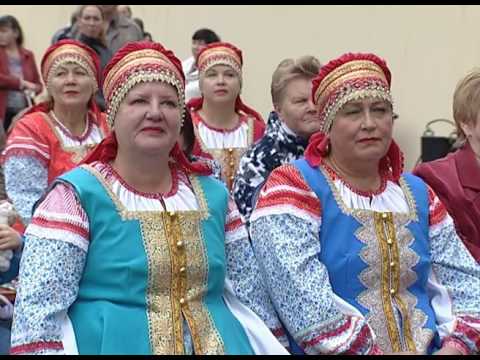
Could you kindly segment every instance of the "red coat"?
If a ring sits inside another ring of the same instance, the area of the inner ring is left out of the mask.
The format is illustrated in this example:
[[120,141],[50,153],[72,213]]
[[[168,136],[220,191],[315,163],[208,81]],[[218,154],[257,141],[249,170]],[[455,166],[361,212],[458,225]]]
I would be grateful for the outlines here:
[[[0,118],[2,122],[5,116],[7,101],[8,90],[20,90],[20,79],[15,76],[11,76],[9,68],[8,57],[5,49],[0,47]],[[21,47],[19,49],[22,65],[24,80],[29,81],[42,86],[33,53],[30,51]]]
[[421,164],[415,168],[414,174],[422,178],[437,194],[454,220],[456,226],[457,232],[475,259],[480,263],[480,166],[468,142],[467,144],[453,154],[449,154],[444,158]]

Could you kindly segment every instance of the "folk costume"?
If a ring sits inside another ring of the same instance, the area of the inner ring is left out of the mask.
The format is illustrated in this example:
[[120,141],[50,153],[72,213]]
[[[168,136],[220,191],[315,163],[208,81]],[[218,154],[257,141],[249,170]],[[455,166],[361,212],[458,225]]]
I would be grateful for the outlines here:
[[[287,353],[271,332],[283,337],[282,328],[263,285],[246,230],[224,185],[209,175],[211,171],[204,163],[188,161],[177,143],[170,153],[170,166],[173,182],[171,190],[166,194],[141,192],[131,187],[110,164],[116,156],[118,145],[113,131],[80,167],[60,177],[38,207],[26,234],[27,238],[20,275],[22,280],[17,300],[12,339],[12,353],[148,354],[220,354]],[[106,68],[103,88],[108,106],[108,119],[114,129],[115,114],[129,91],[137,84],[155,81],[170,83],[177,91],[183,109],[185,81],[180,62],[172,52],[153,42],[128,43],[120,49]]]
[[443,345],[452,345],[465,354],[478,352],[480,341],[480,268],[456,234],[452,219],[435,192],[418,177],[403,172],[403,155],[393,140],[379,167],[382,183],[377,192],[358,191],[325,161],[329,150],[329,132],[338,110],[349,101],[369,98],[382,99],[392,103],[390,91],[391,75],[386,63],[373,54],[346,54],[324,66],[313,82],[312,95],[323,123],[323,131],[314,135],[311,139],[304,158],[274,170],[261,190],[257,204],[250,219],[250,233],[273,303],[281,318],[296,351],[311,354],[375,354],[408,351],[430,354]]
[[[261,116],[254,110],[244,104],[238,95],[235,105],[235,110],[239,116],[239,122],[235,128],[227,130],[213,127],[206,122],[199,113],[202,107],[203,98],[195,98],[189,101],[188,107],[191,112],[195,131],[196,139],[193,151],[193,155],[200,157],[218,160],[222,168],[222,180],[227,184],[227,188],[231,190],[240,159],[247,148],[263,136],[265,128],[265,124]],[[230,67],[236,72],[240,79],[242,78],[242,71],[243,59],[241,50],[228,43],[219,42],[210,44],[200,51],[197,62],[200,75],[215,65],[225,65]]]
[[30,221],[33,205],[44,193],[48,186],[58,176],[78,165],[92,148],[99,143],[109,132],[105,114],[101,113],[94,100],[93,95],[98,88],[100,73],[98,57],[94,51],[81,43],[74,40],[63,40],[48,48],[41,62],[41,75],[49,90],[52,76],[58,67],[67,63],[74,63],[80,65],[87,73],[94,85],[84,132],[79,136],[73,135],[54,113],[52,104],[48,102],[41,103],[29,109],[17,123],[9,135],[3,156],[7,195],[11,200],[26,226]]

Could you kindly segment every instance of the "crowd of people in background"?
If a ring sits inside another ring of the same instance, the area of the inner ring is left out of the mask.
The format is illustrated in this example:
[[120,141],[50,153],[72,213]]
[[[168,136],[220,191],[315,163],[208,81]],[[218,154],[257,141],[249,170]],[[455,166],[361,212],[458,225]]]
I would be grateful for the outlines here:
[[23,29],[13,15],[0,16],[0,196],[0,354],[446,354],[456,355],[479,354],[480,343],[480,70],[471,71],[458,84],[453,97],[453,116],[457,129],[457,151],[441,159],[417,165],[411,172],[405,171],[403,152],[393,137],[396,116],[391,88],[392,74],[385,60],[372,53],[346,53],[323,64],[311,54],[281,60],[272,72],[270,91],[272,110],[265,119],[239,96],[247,78],[243,72],[244,54],[240,48],[206,27],[196,30],[191,37],[191,56],[183,61],[153,38],[129,5],[78,5],[68,25],[55,32],[38,68],[33,53],[24,47]]

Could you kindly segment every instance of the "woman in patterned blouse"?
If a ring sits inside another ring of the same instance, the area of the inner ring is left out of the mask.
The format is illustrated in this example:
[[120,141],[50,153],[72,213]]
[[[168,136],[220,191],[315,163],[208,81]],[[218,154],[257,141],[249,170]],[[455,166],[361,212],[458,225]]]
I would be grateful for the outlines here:
[[250,221],[250,233],[272,300],[296,351],[309,354],[380,354],[384,353],[431,354],[469,354],[478,352],[480,341],[480,268],[457,235],[452,219],[433,190],[418,177],[403,172],[403,155],[392,138],[394,115],[390,91],[391,75],[385,61],[372,54],[349,54],[328,62],[313,81],[312,98],[319,112],[322,130],[311,138],[303,159],[281,166],[273,171],[261,191]]
[[99,84],[100,75],[99,60],[97,54],[87,46],[75,40],[62,40],[46,50],[41,63],[41,73],[49,95],[49,100],[28,109],[15,124],[8,137],[3,159],[4,165],[6,192],[21,217],[24,224],[28,225],[31,218],[33,205],[43,194],[56,177],[73,168],[84,158],[88,151],[101,141],[109,131],[104,113],[100,111],[94,100]]
[[284,333],[262,282],[245,227],[225,186],[210,175],[210,168],[203,163],[189,161],[177,142],[183,121],[185,80],[178,57],[159,44],[150,42],[128,43],[119,50],[106,67],[103,88],[107,103],[108,119],[113,131],[88,158],[83,165],[61,176],[38,205],[25,235],[27,239],[20,268],[20,286],[16,302],[11,353],[60,354],[285,354],[286,350],[272,333],[285,340]]

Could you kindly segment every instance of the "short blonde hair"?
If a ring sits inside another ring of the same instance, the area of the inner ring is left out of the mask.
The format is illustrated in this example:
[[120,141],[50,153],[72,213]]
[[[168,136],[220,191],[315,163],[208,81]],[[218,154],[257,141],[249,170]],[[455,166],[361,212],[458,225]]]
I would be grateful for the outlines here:
[[457,84],[453,98],[453,115],[457,130],[457,144],[462,146],[466,141],[466,136],[460,124],[475,124],[480,111],[480,69],[475,69],[468,74]]
[[281,101],[283,97],[285,88],[290,81],[296,78],[303,77],[303,78],[312,79],[317,75],[320,69],[321,65],[320,61],[314,56],[307,55],[294,59],[283,59],[277,67],[272,76],[271,89],[272,103],[277,106]]

